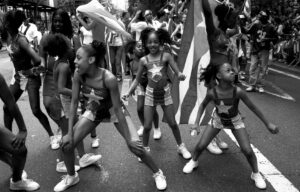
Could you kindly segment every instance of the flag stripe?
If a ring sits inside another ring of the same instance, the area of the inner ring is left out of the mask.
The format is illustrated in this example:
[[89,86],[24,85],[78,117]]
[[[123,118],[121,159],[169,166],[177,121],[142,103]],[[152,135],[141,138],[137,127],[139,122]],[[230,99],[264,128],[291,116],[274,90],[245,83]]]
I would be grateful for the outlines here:
[[[179,58],[179,67],[187,77],[185,81],[179,83],[178,103],[178,107],[176,113],[176,121],[181,124],[191,124],[195,123],[196,118],[200,104],[203,100],[206,94],[206,88],[203,82],[199,83],[199,79],[203,68],[206,68],[209,63],[210,59],[209,46],[207,40],[207,35],[205,21],[202,8],[202,1],[191,1],[189,12],[189,16],[192,16],[193,23],[187,23],[185,27],[185,31],[183,35],[183,42],[191,45],[189,48],[182,46],[180,51]],[[191,39],[191,41],[187,41]]]

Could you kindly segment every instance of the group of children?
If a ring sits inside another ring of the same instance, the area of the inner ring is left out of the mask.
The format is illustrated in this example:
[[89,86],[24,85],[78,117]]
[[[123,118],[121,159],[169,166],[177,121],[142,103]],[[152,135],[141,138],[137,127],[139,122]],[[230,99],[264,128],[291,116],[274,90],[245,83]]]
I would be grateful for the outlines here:
[[[44,53],[56,59],[53,65],[53,79],[57,89],[55,94],[59,99],[64,116],[59,123],[62,132],[61,145],[61,156],[67,175],[54,187],[54,191],[63,191],[79,182],[78,170],[94,163],[100,159],[102,155],[86,154],[82,142],[85,137],[89,134],[104,120],[111,117],[111,110],[117,118],[115,126],[126,142],[130,151],[136,155],[147,166],[151,169],[158,190],[165,190],[167,186],[166,177],[151,156],[149,144],[149,136],[153,121],[156,128],[158,128],[158,115],[156,111],[157,104],[162,107],[166,120],[176,140],[178,152],[185,159],[191,159],[183,168],[183,173],[190,173],[199,165],[197,160],[202,152],[221,129],[231,129],[236,138],[252,169],[251,179],[255,180],[255,185],[261,189],[266,188],[266,184],[258,169],[256,157],[252,150],[246,130],[238,109],[240,99],[263,121],[271,133],[278,133],[278,128],[267,120],[262,113],[250,100],[242,89],[233,85],[235,75],[230,64],[224,63],[220,65],[210,64],[201,77],[207,84],[215,84],[207,92],[206,96],[200,107],[196,122],[193,128],[197,130],[203,111],[209,102],[213,102],[215,107],[211,120],[191,155],[182,140],[178,125],[175,120],[171,90],[170,80],[168,76],[168,67],[171,67],[178,79],[184,82],[185,76],[178,68],[171,53],[165,51],[164,44],[168,43],[169,33],[161,29],[157,30],[146,28],[141,35],[141,42],[133,42],[131,49],[135,56],[133,64],[135,69],[134,79],[128,91],[122,98],[127,99],[137,88],[138,92],[138,115],[143,126],[140,134],[129,125],[130,121],[124,114],[117,78],[107,69],[102,68],[106,52],[106,46],[102,42],[94,41],[90,44],[81,46],[76,52],[75,60],[71,61],[69,55],[72,49],[70,39],[61,33],[55,33],[45,36],[41,44]],[[20,189],[30,191],[38,189],[39,184],[22,176],[26,157],[25,142],[26,135],[22,134],[15,136],[4,128],[0,128],[0,150],[11,154],[11,166],[13,170],[13,176],[10,186],[12,190]],[[18,122],[20,130],[25,126],[16,110],[14,105],[5,102],[6,106],[15,112],[10,112]],[[78,118],[76,113],[80,99],[85,99],[83,114]],[[79,166],[75,166],[75,147],[80,157]],[[74,62],[75,70],[71,71],[70,62]],[[158,129],[155,138],[159,139],[161,135]],[[11,29],[9,25],[5,25],[7,30]],[[8,143],[17,138],[12,145]],[[138,138],[142,134],[142,141]],[[14,109],[8,107],[13,105]],[[21,158],[23,163],[19,164]],[[3,139],[7,137],[12,139]]]

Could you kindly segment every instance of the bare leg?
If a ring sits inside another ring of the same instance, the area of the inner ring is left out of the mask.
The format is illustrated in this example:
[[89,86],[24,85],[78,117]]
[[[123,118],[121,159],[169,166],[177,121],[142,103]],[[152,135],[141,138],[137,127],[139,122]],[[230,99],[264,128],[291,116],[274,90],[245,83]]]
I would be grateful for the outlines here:
[[[129,148],[133,154],[134,153],[136,156],[140,157],[143,162],[151,169],[153,173],[157,173],[159,170],[156,164],[148,151],[144,149],[145,150],[140,151],[136,151],[132,150]],[[131,140],[134,141],[140,141],[139,137],[137,134],[136,129],[133,122],[128,113],[125,117],[128,125],[129,131],[131,135]],[[118,130],[123,137],[124,137],[124,133],[123,135],[122,130],[119,126],[118,123],[115,123],[115,125]]]
[[144,124],[143,141],[143,145],[146,147],[148,147],[149,141],[150,132],[152,128],[153,116],[155,108],[154,107],[145,105],[144,108]]
[[162,106],[162,108],[164,112],[164,114],[169,126],[172,130],[174,136],[178,146],[182,144],[182,141],[180,131],[175,119],[175,117],[173,105],[169,105],[167,106]]
[[156,108],[155,107],[153,118],[154,128],[158,128],[159,126],[159,116]]
[[143,95],[138,95],[137,98],[137,111],[139,119],[142,125],[144,125],[144,104],[145,96]]
[[203,150],[205,150],[208,145],[215,136],[219,133],[220,129],[212,128],[211,126],[207,126],[207,127],[204,131],[202,136],[201,137],[194,150],[193,157],[191,158],[195,161],[197,161],[197,160],[201,154]]
[[65,146],[62,151],[63,151],[64,159],[67,169],[69,175],[75,175],[74,164],[75,166],[75,156],[74,147],[77,147],[79,143],[81,143],[86,136],[94,129],[96,128],[97,124],[85,118],[81,118],[75,125],[73,129],[73,146]]
[[247,159],[251,167],[253,172],[256,173],[258,172],[258,168],[256,155],[254,153],[250,145],[249,137],[247,133],[246,129],[242,128],[242,129],[233,130],[232,132],[236,138],[241,149],[243,153]]
[[[25,145],[18,149],[13,148],[12,144],[11,144],[15,137],[15,135],[7,129],[0,127],[0,149],[5,152],[4,153],[0,153],[1,157],[2,158],[0,159],[7,158],[7,153],[9,153],[12,155],[11,158],[11,164],[13,172],[13,174],[12,178],[14,182],[21,180],[21,176],[25,165],[27,153],[27,149]],[[3,156],[1,155],[5,154],[5,156]]]

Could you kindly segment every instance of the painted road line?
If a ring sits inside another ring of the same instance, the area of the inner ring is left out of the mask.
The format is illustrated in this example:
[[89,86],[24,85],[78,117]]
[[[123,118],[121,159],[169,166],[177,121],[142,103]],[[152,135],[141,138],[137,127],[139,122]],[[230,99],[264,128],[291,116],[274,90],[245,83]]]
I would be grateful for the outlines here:
[[[274,89],[280,93],[280,94],[275,93],[267,90],[265,90],[265,93],[278,97],[283,99],[293,101],[297,101],[294,98],[285,92],[280,88],[274,84],[265,80],[266,84],[267,83],[274,88]],[[242,85],[248,88],[249,86],[250,88],[250,85],[244,81],[240,81]]]
[[300,77],[296,75],[289,73],[278,70],[270,67],[269,70],[274,72],[279,73],[284,75],[295,79],[300,80]]
[[[299,192],[299,191],[283,174],[266,158],[255,146],[251,144],[251,146],[257,158],[259,171],[262,173],[266,180],[268,180],[270,184],[271,184],[275,191],[280,192]],[[225,133],[231,138],[238,147],[238,143],[235,138],[230,129],[224,129]]]

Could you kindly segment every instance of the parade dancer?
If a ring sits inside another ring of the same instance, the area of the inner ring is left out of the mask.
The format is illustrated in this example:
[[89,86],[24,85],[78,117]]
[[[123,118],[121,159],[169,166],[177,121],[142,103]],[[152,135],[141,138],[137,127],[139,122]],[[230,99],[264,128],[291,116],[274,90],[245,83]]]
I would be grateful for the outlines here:
[[[136,89],[137,99],[137,111],[139,119],[142,125],[138,130],[137,132],[139,136],[143,136],[144,126],[144,110],[145,92],[148,80],[147,79],[147,72],[144,72],[138,85]],[[133,78],[132,79],[133,81],[136,77],[137,71],[138,71],[138,67],[140,62],[140,58],[141,58],[145,55],[143,50],[141,41],[135,42],[137,41],[131,41],[126,44],[126,48],[125,49],[132,54],[131,70]],[[153,121],[154,127],[153,137],[155,140],[159,140],[162,136],[161,130],[159,127],[159,117],[156,109],[155,109],[153,117]]]
[[220,132],[221,129],[231,129],[238,142],[239,146],[246,157],[252,169],[251,178],[254,181],[257,188],[262,189],[266,189],[266,184],[258,169],[256,157],[251,147],[248,135],[238,107],[240,99],[261,119],[271,133],[275,134],[278,133],[278,127],[268,121],[263,114],[249,98],[243,90],[233,84],[235,78],[235,74],[231,65],[227,63],[224,63],[220,65],[210,64],[203,74],[200,80],[205,80],[206,84],[213,79],[217,80],[218,84],[208,91],[205,98],[199,108],[194,129],[197,129],[201,117],[208,103],[212,101],[215,106],[215,110],[212,116],[212,119],[209,126],[204,131],[204,132],[195,148],[192,159],[184,166],[183,171],[185,173],[191,173],[198,165],[198,159],[202,152],[216,135]]
[[[50,34],[45,38],[44,47],[43,49],[52,57],[58,57],[54,65],[53,69],[54,81],[57,86],[57,91],[56,96],[60,98],[62,108],[64,116],[63,120],[61,124],[62,136],[66,135],[68,131],[68,123],[70,114],[70,110],[72,91],[72,75],[68,59],[68,54],[70,50],[70,44],[68,40],[64,35],[60,34]],[[86,154],[84,150],[83,142],[80,142],[76,147],[78,152],[79,158],[80,156],[79,163],[80,167],[75,164],[75,171],[77,171],[81,168],[83,168],[95,163],[101,158],[101,155]],[[57,163],[56,171],[60,172],[67,172],[67,170],[64,161],[62,161]],[[74,123],[76,123],[77,119],[76,120]]]
[[[43,50],[44,44],[44,40],[47,35],[46,33],[41,41],[40,50],[41,61],[42,65],[46,68],[46,72],[43,79],[43,100],[44,106],[50,118],[60,127],[62,122],[65,120],[61,112],[62,107],[60,102],[59,97],[56,97],[57,90],[57,86],[54,82],[53,75],[53,68],[56,58],[50,56]],[[52,18],[52,22],[50,34],[58,34],[56,33],[62,34],[68,38],[71,44],[72,49],[69,52],[68,56],[68,60],[71,66],[73,66],[74,71],[74,66],[73,62],[75,57],[75,52],[80,46],[80,42],[78,36],[74,35],[73,34],[72,24],[71,23],[70,18],[67,12],[61,9],[57,9],[57,10],[53,12]],[[61,138],[58,134],[55,138],[54,136],[53,145],[50,147],[53,149],[57,149],[60,147],[59,142]]]
[[27,134],[27,130],[21,113],[15,101],[13,96],[10,91],[3,76],[0,73],[0,89],[1,87],[0,96],[1,100],[3,101],[11,115],[16,121],[19,131],[17,135],[15,135],[3,126],[0,126],[0,159],[11,167],[13,173],[10,182],[10,190],[17,190],[34,191],[40,188],[40,185],[31,179],[27,179],[27,175],[24,169],[26,161],[27,153],[27,149],[25,145]]
[[[7,43],[7,49],[14,66],[14,74],[9,87],[16,102],[18,101],[24,91],[27,90],[29,98],[29,101],[32,112],[42,125],[47,132],[50,138],[50,144],[53,145],[54,135],[47,117],[41,110],[40,105],[40,100],[39,89],[41,85],[40,73],[43,71],[43,67],[39,66],[41,61],[38,55],[32,47],[24,35],[19,32],[18,30],[25,18],[24,12],[18,10],[16,11],[10,11],[5,14],[3,24],[8,34]],[[6,106],[4,106],[4,123],[6,128],[12,131],[13,118],[9,112]]]
[[185,80],[185,75],[181,73],[175,63],[173,58],[171,54],[164,52],[161,48],[164,44],[166,40],[170,39],[169,33],[162,29],[158,29],[157,31],[152,28],[147,28],[142,31],[141,37],[144,48],[147,55],[141,58],[138,70],[136,77],[127,93],[124,97],[129,97],[141,81],[142,75],[145,69],[147,72],[148,83],[146,88],[144,108],[144,121],[143,144],[146,150],[150,151],[149,144],[149,135],[152,127],[153,117],[154,111],[157,105],[161,105],[168,124],[172,130],[174,136],[176,140],[178,148],[178,153],[182,155],[186,159],[191,158],[191,154],[187,149],[181,139],[180,131],[178,126],[175,120],[175,116],[173,107],[173,103],[171,95],[170,85],[168,79],[167,70],[169,65],[171,67],[179,79],[180,80]]
[[[68,134],[63,137],[63,150],[64,158],[68,172],[68,175],[64,176],[61,182],[60,182],[55,186],[54,191],[63,191],[79,182],[79,178],[78,174],[74,169],[74,148],[94,129],[105,119],[110,118],[111,115],[109,110],[112,108],[118,120],[118,124],[117,129],[124,138],[130,150],[142,159],[145,164],[153,171],[157,188],[160,190],[166,189],[167,185],[165,177],[160,169],[156,165],[147,151],[143,147],[133,127],[128,125],[123,112],[117,81],[115,76],[109,71],[103,68],[99,68],[97,64],[104,61],[106,46],[102,43],[95,41],[90,45],[83,45],[77,52],[75,61],[76,65],[76,70],[74,74],[72,89],[72,98],[70,110],[69,125]],[[81,86],[82,86],[82,92],[91,95],[86,110],[74,127],[72,125],[74,124],[76,111],[78,106]]]

